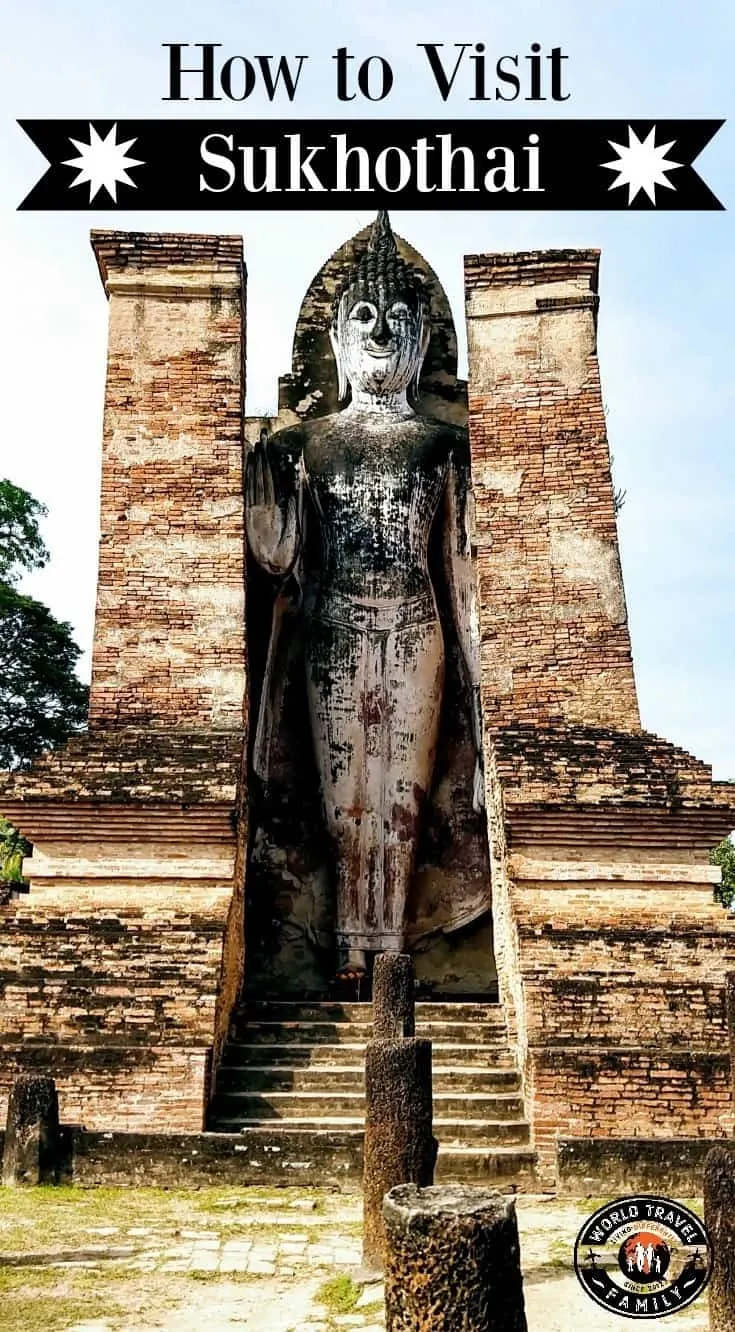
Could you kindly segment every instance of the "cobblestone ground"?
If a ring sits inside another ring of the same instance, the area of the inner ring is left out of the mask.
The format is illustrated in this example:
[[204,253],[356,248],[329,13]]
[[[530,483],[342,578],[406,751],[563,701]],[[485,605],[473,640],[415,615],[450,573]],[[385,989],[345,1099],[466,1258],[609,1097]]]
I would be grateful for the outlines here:
[[[382,1285],[360,1271],[360,1196],[290,1190],[204,1190],[191,1194],[144,1191],[0,1190],[0,1332],[153,1332],[153,1328],[176,1332],[335,1332],[348,1328],[379,1332],[385,1328]],[[529,1332],[567,1332],[573,1324],[588,1332],[622,1332],[626,1321],[593,1305],[579,1288],[571,1267],[571,1245],[589,1206],[543,1198],[520,1197],[518,1203]],[[650,1319],[646,1326],[684,1332],[707,1332],[706,1298],[674,1319]]]

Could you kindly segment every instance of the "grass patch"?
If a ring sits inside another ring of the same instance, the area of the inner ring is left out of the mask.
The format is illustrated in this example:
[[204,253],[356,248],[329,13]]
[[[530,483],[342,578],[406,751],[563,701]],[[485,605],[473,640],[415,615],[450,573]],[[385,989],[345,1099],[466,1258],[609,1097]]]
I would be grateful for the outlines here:
[[[217,1301],[220,1288],[229,1284],[241,1287],[270,1279],[266,1275],[240,1271],[223,1273],[136,1268],[122,1254],[105,1258],[104,1251],[132,1249],[137,1257],[188,1245],[181,1232],[207,1233],[224,1241],[240,1236],[266,1242],[294,1236],[308,1245],[332,1240],[336,1231],[345,1239],[360,1233],[358,1195],[298,1188],[205,1187],[201,1189],[95,1188],[61,1186],[0,1191],[0,1254],[31,1257],[32,1265],[0,1267],[0,1332],[65,1332],[75,1324],[105,1318],[112,1329],[159,1326],[162,1311],[175,1307],[188,1308],[210,1299]],[[347,1278],[337,1277],[323,1321],[331,1323],[331,1315],[353,1311],[360,1292]],[[91,1258],[88,1266],[53,1265],[55,1259],[100,1249],[100,1256]],[[315,1283],[326,1274],[315,1261],[313,1269]]]
[[[257,1224],[258,1214],[266,1210],[279,1214],[278,1229],[300,1230],[304,1213],[303,1204],[307,1203],[309,1216],[327,1217],[342,1200],[333,1194],[324,1195],[303,1189],[229,1188],[208,1187],[200,1190],[147,1188],[136,1190],[106,1187],[91,1189],[67,1186],[46,1186],[4,1191],[0,1211],[0,1249],[6,1253],[41,1252],[106,1243],[112,1245],[128,1242],[129,1229],[147,1227],[158,1234],[173,1235],[184,1229],[201,1229],[230,1235],[241,1226]],[[98,1234],[99,1230],[111,1230],[111,1234]]]
[[59,1283],[59,1270],[30,1268],[0,1268],[0,1296],[8,1296],[12,1297],[19,1293],[26,1294],[35,1292],[42,1288],[51,1288]]
[[326,1281],[320,1286],[315,1295],[315,1300],[325,1306],[330,1314],[341,1314],[352,1313],[355,1309],[361,1293],[361,1289],[347,1274],[341,1274]]
[[[0,1295],[7,1296],[57,1290],[63,1295],[72,1294],[80,1298],[93,1297],[110,1279],[108,1268],[88,1267],[23,1267],[23,1268],[0,1268]],[[118,1266],[112,1274],[113,1279],[122,1276],[127,1279],[129,1270]],[[135,1271],[130,1277],[140,1275]]]
[[[213,1313],[208,1325],[216,1330],[219,1288],[228,1285],[247,1286],[269,1279],[259,1274],[243,1273],[139,1271],[117,1263],[95,1268],[43,1267],[0,1268],[0,1332],[64,1332],[79,1323],[103,1319],[114,1329],[130,1328],[153,1329],[165,1325],[165,1315],[172,1310],[191,1310],[193,1303]],[[206,1326],[208,1319],[204,1312],[201,1325]]]
[[46,1332],[62,1332],[78,1323],[104,1318],[108,1319],[125,1314],[124,1305],[112,1305],[108,1297],[102,1294],[94,1298],[87,1297],[82,1300],[74,1296],[61,1296],[55,1293],[51,1302],[47,1296],[39,1296],[30,1292],[21,1300],[5,1304],[0,1312],[0,1332],[27,1332],[31,1329],[42,1329]]
[[0,1269],[0,1332],[28,1332],[32,1329],[42,1329],[46,1332],[61,1332],[77,1323],[105,1317],[111,1320],[126,1315],[126,1304],[116,1300],[105,1283],[105,1277],[98,1271],[75,1271],[71,1273],[61,1269],[26,1269]]
[[549,1265],[566,1268],[570,1271],[573,1270],[573,1240],[555,1236],[549,1240],[547,1261]]

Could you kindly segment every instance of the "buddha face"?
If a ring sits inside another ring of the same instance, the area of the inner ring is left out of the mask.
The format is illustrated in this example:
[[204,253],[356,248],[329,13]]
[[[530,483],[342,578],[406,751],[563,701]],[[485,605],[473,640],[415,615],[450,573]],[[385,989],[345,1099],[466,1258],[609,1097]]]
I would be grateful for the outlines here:
[[424,333],[424,323],[420,309],[393,293],[387,298],[377,292],[370,298],[347,293],[341,302],[333,344],[340,374],[340,398],[345,395],[347,381],[353,390],[378,397],[396,394],[406,390],[412,381],[417,381],[428,340],[428,328]]

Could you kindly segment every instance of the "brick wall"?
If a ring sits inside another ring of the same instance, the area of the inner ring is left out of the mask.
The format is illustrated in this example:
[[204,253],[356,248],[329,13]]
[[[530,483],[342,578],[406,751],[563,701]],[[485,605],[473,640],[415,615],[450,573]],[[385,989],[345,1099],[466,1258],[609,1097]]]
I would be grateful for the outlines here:
[[243,977],[243,854],[247,838],[244,763],[247,743],[242,416],[244,384],[244,274],[240,238],[97,232],[92,241],[111,308],[103,443],[100,559],[89,729],[25,774],[0,774],[0,809],[34,844],[28,896],[0,907],[0,1101],[18,1072],[43,1071],[58,1079],[62,1118],[106,1130],[197,1131],[203,1127],[211,1077]]
[[735,928],[724,912],[712,902],[711,868],[702,865],[700,885],[688,881],[694,867],[683,865],[678,883],[674,865],[666,863],[667,883],[656,882],[659,860],[652,846],[648,863],[630,866],[637,881],[619,882],[620,862],[597,867],[589,880],[515,881],[512,891],[513,915],[518,934],[526,1029],[526,1094],[542,1176],[553,1180],[558,1135],[595,1138],[731,1135],[734,1126],[723,977],[735,960]]
[[612,485],[596,350],[597,250],[467,256],[464,263],[469,352],[469,427],[475,497],[481,617],[484,716],[488,725],[507,725],[515,721],[587,723],[634,730],[640,726],[618,549]]
[[16,1077],[37,1074],[53,1076],[58,1087],[61,1122],[103,1132],[199,1132],[203,1128],[211,1074],[211,1054],[207,1048],[192,1046],[36,1045],[28,1043],[21,1045],[9,1045],[0,1049],[0,1113],[5,1121],[8,1091]]
[[607,1051],[594,1048],[531,1052],[527,1069],[526,1095],[532,1108],[534,1144],[538,1153],[539,1177],[550,1184],[556,1179],[558,1140],[566,1138],[606,1140],[638,1138],[653,1140],[733,1137],[733,1116],[729,1058],[725,1053],[669,1052],[660,1048]]
[[122,869],[127,859],[127,877],[91,879],[89,859],[84,879],[37,880],[30,861],[31,892],[3,908],[0,932],[0,1120],[11,1079],[22,1071],[51,1073],[58,1081],[62,1119],[100,1128],[202,1129],[227,917],[232,895],[231,882],[187,878],[183,861],[178,876],[157,877],[150,861],[143,879],[141,857],[136,865],[120,846],[117,857]]
[[485,797],[490,855],[492,895],[493,946],[498,978],[499,998],[504,1007],[508,1028],[509,1038],[521,1068],[525,1065],[528,1040],[528,1027],[525,996],[521,966],[520,942],[517,917],[513,900],[513,884],[510,872],[507,831],[502,786],[498,770],[497,757],[494,745],[485,743]]
[[210,1082],[242,980],[244,958],[243,867],[247,830],[243,770],[247,740],[243,730],[210,734],[99,729],[74,738],[63,750],[43,757],[28,773],[0,775],[0,807],[35,845],[24,866],[31,890],[0,908],[0,1107],[14,1076],[23,1071],[49,1073],[58,1080],[62,1118],[99,1129],[197,1131],[203,1127]]
[[241,238],[93,231],[93,244],[110,305],[102,464],[100,559],[90,705],[91,726],[145,724],[194,728],[241,726],[246,688],[244,608],[244,532],[242,456],[244,280]]

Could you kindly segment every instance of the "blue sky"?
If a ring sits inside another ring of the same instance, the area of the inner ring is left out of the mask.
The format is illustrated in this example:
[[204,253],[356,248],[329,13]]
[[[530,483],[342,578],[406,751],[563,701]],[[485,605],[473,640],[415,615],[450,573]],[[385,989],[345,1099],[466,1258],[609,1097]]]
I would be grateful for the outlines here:
[[[37,178],[42,160],[14,123],[18,117],[104,118],[231,115],[511,118],[529,114],[521,104],[471,103],[465,83],[443,104],[418,43],[484,42],[489,56],[527,52],[532,41],[564,48],[570,100],[542,114],[581,117],[726,117],[734,114],[735,17],[728,3],[565,0],[404,4],[344,0],[336,12],[325,3],[209,3],[132,1],[117,9],[84,0],[66,6],[30,0],[3,19],[2,230],[5,305],[0,470],[46,502],[52,563],[27,586],[72,625],[85,650],[91,642],[96,575],[100,439],[105,362],[106,304],[88,241],[89,226],[243,232],[249,273],[249,412],[275,406],[277,376],[287,370],[294,322],[304,288],[330,252],[372,216],[354,211],[295,216],[286,212],[18,214],[16,206]],[[735,232],[732,213],[407,213],[396,210],[393,226],[423,252],[443,281],[452,302],[462,345],[462,255],[469,252],[586,245],[601,246],[600,360],[616,484],[628,493],[620,519],[621,550],[643,724],[714,764],[715,776],[735,778],[735,480],[732,294],[735,289]],[[220,42],[226,55],[309,55],[295,103],[270,104],[261,93],[234,107],[166,103],[167,57],[162,42]],[[343,44],[360,59],[378,53],[390,60],[396,78],[392,94],[383,104],[337,103],[332,55]],[[728,123],[699,160],[699,169],[729,209],[735,206],[732,128]]]

